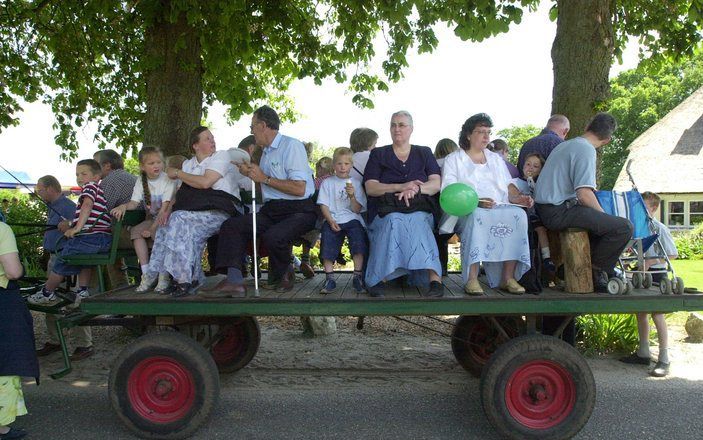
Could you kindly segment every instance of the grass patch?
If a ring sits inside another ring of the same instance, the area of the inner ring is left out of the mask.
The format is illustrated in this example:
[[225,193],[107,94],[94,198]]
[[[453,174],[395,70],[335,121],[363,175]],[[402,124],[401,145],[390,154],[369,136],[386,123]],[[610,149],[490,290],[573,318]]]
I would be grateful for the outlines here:
[[672,264],[676,273],[676,275],[682,278],[686,287],[694,287],[703,292],[703,260],[672,260]]

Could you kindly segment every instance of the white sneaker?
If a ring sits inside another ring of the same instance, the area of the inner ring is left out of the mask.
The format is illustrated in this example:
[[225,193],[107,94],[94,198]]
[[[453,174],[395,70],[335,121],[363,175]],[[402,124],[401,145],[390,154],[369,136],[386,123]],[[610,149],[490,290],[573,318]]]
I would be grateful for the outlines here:
[[158,277],[158,282],[154,290],[158,293],[162,293],[169,287],[171,283],[171,279],[169,274],[167,273],[161,273]]
[[293,258],[293,264],[296,270],[299,270],[301,265],[301,259],[294,255]]
[[143,293],[147,292],[153,288],[157,281],[157,274],[151,274],[147,273],[142,275],[141,281],[139,285],[135,290],[136,293]]
[[60,299],[52,292],[50,293],[43,290],[33,294],[28,297],[28,303],[36,305],[48,305],[53,303],[57,303]]

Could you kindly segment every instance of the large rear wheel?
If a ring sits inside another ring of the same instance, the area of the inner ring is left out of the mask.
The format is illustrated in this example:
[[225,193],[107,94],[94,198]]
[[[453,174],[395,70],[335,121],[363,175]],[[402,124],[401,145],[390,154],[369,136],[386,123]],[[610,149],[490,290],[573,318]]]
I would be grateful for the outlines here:
[[491,356],[500,345],[519,335],[522,322],[519,316],[498,316],[494,317],[484,316],[460,316],[457,320],[453,329],[451,343],[453,354],[460,365],[475,377],[480,377],[482,370]]
[[214,361],[204,348],[188,337],[175,332],[158,332],[144,335],[122,350],[109,374],[108,392],[113,409],[130,430],[140,437],[156,439],[182,439],[191,436],[209,416],[219,398],[219,377]]
[[508,439],[567,439],[576,435],[589,419],[595,404],[595,383],[592,373],[585,360],[572,346],[554,337],[534,334],[516,338],[503,345],[492,357],[484,369],[480,387],[482,404],[487,417],[497,431]]

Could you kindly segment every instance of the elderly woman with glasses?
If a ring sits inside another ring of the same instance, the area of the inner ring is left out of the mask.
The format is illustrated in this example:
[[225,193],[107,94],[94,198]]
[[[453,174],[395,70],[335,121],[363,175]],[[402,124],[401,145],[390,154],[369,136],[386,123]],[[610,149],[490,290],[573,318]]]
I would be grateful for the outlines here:
[[442,189],[449,185],[459,182],[473,186],[479,197],[479,206],[474,212],[461,218],[445,216],[440,227],[441,233],[457,232],[461,238],[461,250],[462,272],[466,294],[483,295],[483,290],[478,281],[479,263],[483,263],[489,285],[493,288],[497,287],[513,294],[522,294],[526,290],[516,281],[530,268],[527,215],[521,207],[512,205],[532,206],[532,199],[519,193],[510,183],[511,177],[501,156],[487,149],[491,134],[492,120],[483,112],[466,119],[459,136],[459,150],[446,157],[442,177]]
[[368,198],[370,254],[366,272],[366,282],[371,296],[383,296],[383,282],[408,274],[428,276],[430,281],[427,296],[441,297],[445,291],[440,278],[441,268],[437,246],[433,235],[434,217],[438,207],[434,195],[439,191],[441,171],[429,147],[411,145],[409,140],[413,130],[412,116],[404,110],[392,114],[390,129],[392,145],[372,149],[364,173],[364,183]]

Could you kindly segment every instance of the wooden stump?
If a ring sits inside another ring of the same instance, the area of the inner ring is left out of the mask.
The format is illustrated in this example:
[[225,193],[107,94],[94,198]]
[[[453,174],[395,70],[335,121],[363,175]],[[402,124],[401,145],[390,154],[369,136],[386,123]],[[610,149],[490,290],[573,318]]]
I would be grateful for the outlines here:
[[560,232],[561,256],[564,266],[564,275],[566,287],[566,291],[572,293],[593,293],[590,247],[588,234],[586,230],[575,228],[571,228]]

